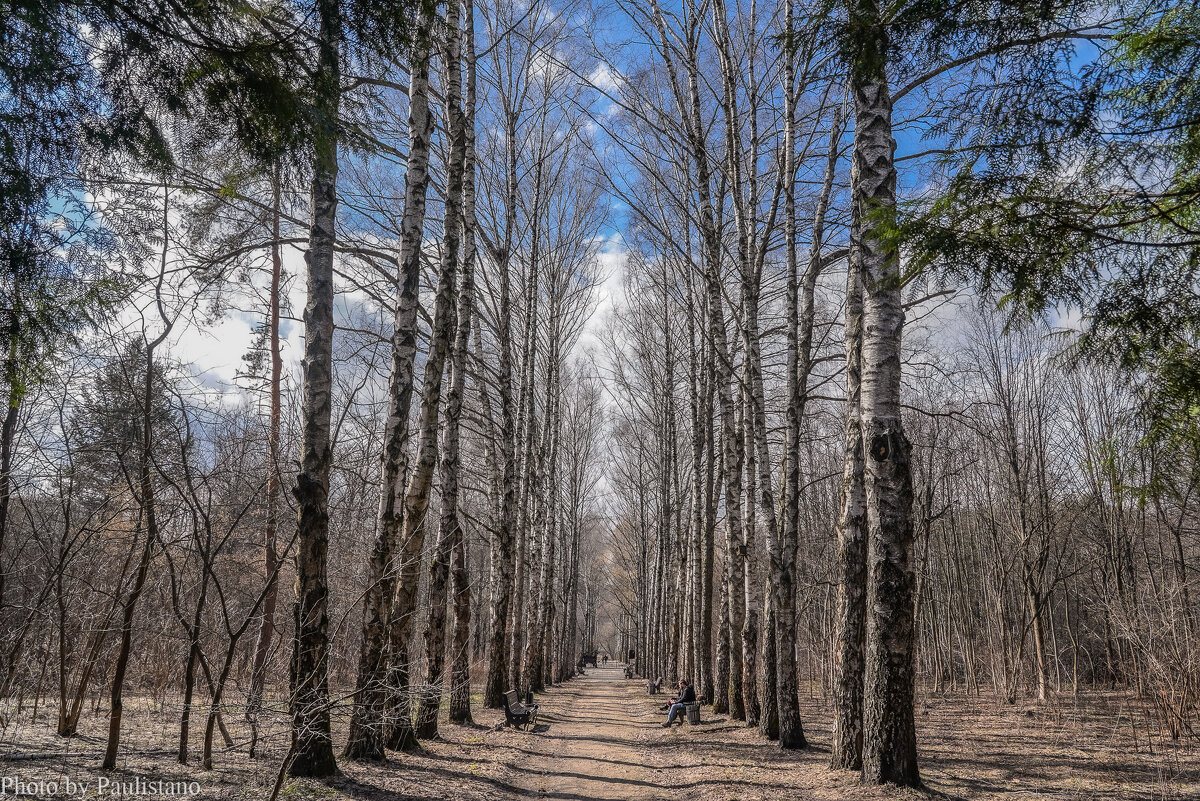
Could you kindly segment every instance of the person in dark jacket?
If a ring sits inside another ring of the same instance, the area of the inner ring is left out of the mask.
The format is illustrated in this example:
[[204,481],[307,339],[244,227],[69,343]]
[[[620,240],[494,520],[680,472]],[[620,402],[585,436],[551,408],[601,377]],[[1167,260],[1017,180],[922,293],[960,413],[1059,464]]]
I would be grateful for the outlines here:
[[678,694],[670,703],[667,722],[663,724],[663,727],[670,727],[678,717],[679,725],[683,726],[683,718],[686,704],[694,703],[696,699],[695,691],[690,682],[685,679],[681,679],[678,686],[679,690]]

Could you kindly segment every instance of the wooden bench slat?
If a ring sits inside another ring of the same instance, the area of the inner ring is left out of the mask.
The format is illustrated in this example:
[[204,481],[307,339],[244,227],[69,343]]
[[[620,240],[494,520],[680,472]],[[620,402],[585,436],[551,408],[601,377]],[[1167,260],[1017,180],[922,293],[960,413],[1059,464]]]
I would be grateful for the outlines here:
[[515,727],[533,726],[538,712],[538,704],[526,706],[519,701],[518,693],[513,689],[505,692],[506,701],[505,710],[506,723]]

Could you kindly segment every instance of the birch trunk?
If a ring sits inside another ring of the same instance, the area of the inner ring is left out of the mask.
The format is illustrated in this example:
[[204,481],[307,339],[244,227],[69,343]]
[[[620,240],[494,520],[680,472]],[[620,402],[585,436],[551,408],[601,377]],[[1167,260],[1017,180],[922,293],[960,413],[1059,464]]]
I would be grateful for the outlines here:
[[[732,693],[730,689],[730,677],[731,647],[729,609],[729,596],[723,589],[721,596],[719,615],[719,626],[715,659],[715,687],[713,699],[713,711],[717,714],[729,712]],[[723,587],[725,581],[723,576]]]
[[714,712],[724,711],[717,708],[718,700],[728,694],[716,690],[725,686],[714,674],[719,673],[713,666],[714,583],[715,577],[716,482],[717,467],[719,458],[712,424],[713,414],[713,359],[711,346],[705,345],[703,353],[703,381],[701,417],[704,427],[705,451],[707,455],[705,462],[704,493],[704,513],[702,593],[700,658],[705,668],[704,696],[714,705]]
[[328,685],[328,588],[326,575],[329,519],[328,498],[332,451],[330,428],[332,381],[332,349],[334,292],[333,269],[337,209],[338,133],[342,24],[340,0],[318,0],[319,29],[316,74],[318,125],[315,138],[312,189],[313,214],[306,262],[308,275],[308,299],[305,311],[305,351],[303,363],[302,459],[294,493],[298,507],[296,602],[294,616],[295,636],[291,667],[292,758],[287,770],[291,776],[329,776],[337,771],[331,740]]
[[[538,579],[537,608],[533,610],[534,622],[529,653],[530,657],[526,687],[530,690],[538,693],[544,690],[547,662],[545,658],[548,642],[551,636],[553,619],[553,594],[556,552],[557,525],[557,511],[558,373],[557,335],[551,333],[553,341],[548,365],[545,434],[544,439],[548,439],[544,461],[542,488],[544,508],[541,525],[542,532],[541,561]],[[555,313],[552,307],[550,324],[552,332],[555,324]]]
[[835,616],[834,669],[834,721],[831,765],[834,769],[860,770],[862,766],[864,644],[866,620],[866,502],[864,482],[864,458],[861,416],[862,322],[862,300],[861,259],[857,249],[852,249],[847,274],[845,319],[846,395],[844,463],[840,500],[837,561],[838,587]]
[[[721,280],[721,245],[716,227],[709,190],[710,176],[701,136],[698,69],[693,62],[688,80],[691,104],[694,157],[698,166],[697,185],[700,189],[703,238],[706,245],[706,274],[709,327],[714,357],[713,372],[722,437],[727,559],[725,590],[729,607],[728,619],[731,632],[742,633],[744,625],[742,547],[742,447],[737,425],[731,386],[733,371],[724,319]],[[742,696],[742,649],[729,647],[729,708],[731,719],[745,720],[745,708]]]
[[899,254],[894,235],[896,176],[889,90],[886,74],[888,38],[877,0],[854,0],[849,13],[854,34],[851,82],[856,118],[851,184],[852,206],[852,248],[860,268],[864,287],[861,381],[861,423],[866,454],[865,471],[867,538],[866,647],[864,692],[862,779],[869,784],[919,785],[914,718],[914,634],[913,579],[909,556],[913,540],[910,449],[901,421],[901,341],[903,326]]
[[[453,723],[472,723],[470,699],[470,656],[471,594],[464,532],[460,524],[455,529],[455,536],[452,544],[451,583],[454,613],[454,628],[451,649],[451,682],[449,720]],[[473,0],[464,0],[464,51],[465,73],[463,204],[463,293],[469,292],[473,311],[474,290],[473,273],[476,257],[475,222],[475,119],[476,87]]]
[[704,595],[704,575],[705,571],[704,532],[706,515],[704,490],[705,426],[710,425],[709,418],[703,417],[701,400],[704,390],[702,351],[697,329],[694,287],[689,279],[687,297],[689,357],[688,383],[690,399],[689,407],[691,428],[691,497],[689,527],[690,566],[689,591],[690,596],[688,638],[689,671],[701,696],[711,700],[710,636],[706,629]]
[[515,563],[514,542],[516,523],[517,483],[516,448],[516,413],[513,402],[511,339],[511,300],[509,262],[505,259],[500,266],[501,297],[499,307],[499,389],[502,423],[500,442],[502,468],[500,529],[492,536],[490,582],[491,592],[489,658],[483,705],[490,708],[502,708],[509,679],[509,609],[515,589],[514,574]]
[[[577,515],[572,523],[571,542],[569,588],[567,608],[566,635],[567,644],[564,671],[568,677],[574,675],[578,653],[576,647],[578,640],[579,559],[581,526]],[[623,661],[627,656],[623,653],[622,657]]]
[[[413,726],[410,660],[410,645],[421,576],[421,557],[426,529],[425,522],[438,455],[438,436],[443,376],[454,329],[454,304],[458,266],[458,233],[447,236],[439,271],[430,341],[422,379],[422,394],[418,423],[419,436],[416,456],[405,494],[401,544],[396,556],[398,577],[389,617],[389,656],[387,685],[390,698],[387,745],[396,750],[411,750],[418,747]],[[461,216],[461,159],[455,187],[448,187],[447,207],[458,206],[449,214]],[[428,60],[425,56],[425,91],[428,92]],[[428,150],[428,137],[421,144]],[[450,193],[458,196],[451,202]]]
[[760,662],[761,672],[762,705],[760,711],[759,730],[768,740],[778,740],[780,729],[778,687],[778,655],[779,643],[775,632],[778,628],[776,611],[774,605],[774,592],[772,587],[768,586],[768,591],[765,595],[763,614],[763,625],[762,650]]
[[561,312],[561,298],[557,297],[551,319],[553,342],[550,364],[549,388],[547,394],[550,441],[548,455],[546,513],[547,550],[543,555],[542,606],[539,615],[538,633],[540,638],[538,654],[537,690],[544,689],[552,664],[550,659],[555,613],[555,599],[556,565],[559,534],[559,445],[561,438],[561,381],[562,359],[560,348],[561,334],[558,317]]
[[[744,427],[736,426],[732,404],[726,413],[723,395],[734,376],[731,352],[721,347],[723,336],[717,341],[718,395],[727,438],[736,442],[726,444],[726,524],[733,523],[731,497],[737,488],[736,510],[741,513],[742,470],[745,466],[748,504],[736,538],[732,529],[727,536],[733,570],[733,583],[727,586],[738,597],[731,597],[731,625],[741,636],[741,649],[731,651],[731,719],[745,719],[748,725],[757,725],[760,711],[757,689],[757,645],[759,608],[757,575],[753,545],[759,457],[752,433],[757,412],[754,394],[757,311],[754,216],[757,207],[756,168],[750,168],[751,179],[745,177],[735,79],[737,69],[732,55],[726,8],[723,0],[715,0],[711,8],[721,70],[727,177],[731,190],[737,237],[737,257],[742,289],[743,378],[742,387]],[[736,684],[739,697],[733,699]],[[769,480],[763,490],[770,492]],[[753,84],[753,61],[750,66]]]
[[[546,582],[549,569],[551,541],[550,522],[548,513],[549,475],[549,453],[553,419],[552,398],[553,366],[547,364],[548,371],[545,406],[538,449],[533,455],[533,464],[529,492],[529,503],[536,508],[532,516],[530,534],[536,533],[536,547],[529,552],[531,556],[528,566],[528,608],[523,620],[516,623],[517,627],[524,630],[521,676],[516,688],[531,692],[539,692],[543,689],[541,651],[543,643],[544,605],[548,589]],[[530,401],[532,405],[534,393],[530,392]]]
[[[505,702],[504,694],[507,689],[509,659],[509,611],[514,589],[514,540],[516,524],[517,478],[516,455],[516,412],[513,402],[513,371],[511,325],[512,310],[510,249],[506,247],[497,260],[500,277],[500,291],[498,335],[500,353],[498,375],[501,415],[500,458],[502,465],[499,531],[493,534],[491,542],[489,663],[485,686],[484,705],[489,708],[502,708]],[[511,209],[515,204],[515,135],[508,138],[510,177],[506,202]]]
[[[785,24],[786,45],[784,89],[785,94],[784,169],[784,228],[787,277],[787,371],[788,391],[783,486],[783,516],[772,586],[774,598],[776,653],[776,694],[780,747],[786,749],[804,748],[807,744],[799,715],[797,684],[795,617],[795,579],[798,544],[800,477],[800,435],[803,416],[804,390],[802,385],[800,345],[801,331],[795,216],[795,106],[794,19],[792,1],[787,0]],[[814,227],[814,251],[820,252],[818,233],[825,209],[819,203]],[[812,309],[809,305],[809,285],[806,274],[805,295],[810,349],[811,343]],[[816,265],[810,257],[809,271],[815,289]]]
[[[441,487],[439,528],[429,572],[429,612],[425,633],[426,689],[421,699],[415,734],[420,738],[435,738],[438,732],[438,715],[444,684],[446,614],[448,606],[447,589],[453,547],[462,537],[458,515],[460,417],[462,412],[466,363],[472,321],[473,265],[464,258],[451,356],[450,378],[440,467]],[[461,37],[458,0],[450,0],[445,11],[446,40],[443,47],[446,108],[450,146],[447,174],[442,259],[442,274],[451,273],[457,268],[464,225],[463,197],[466,150],[466,133],[461,94]]]
[[525,604],[531,579],[529,550],[531,529],[536,512],[539,465],[535,448],[536,415],[534,385],[535,363],[537,351],[537,333],[539,278],[538,269],[540,219],[539,208],[542,166],[540,160],[535,167],[536,171],[534,207],[530,222],[531,230],[530,260],[525,281],[525,324],[521,357],[522,371],[518,409],[520,424],[519,441],[523,443],[518,494],[520,517],[515,533],[517,542],[511,634],[511,661],[508,689],[521,690],[526,684],[523,671],[527,663],[525,648],[527,638],[531,633],[527,624]]
[[390,610],[399,568],[393,557],[403,523],[405,475],[407,471],[408,424],[414,383],[414,364],[417,347],[417,319],[421,250],[424,232],[425,202],[428,181],[429,141],[432,123],[428,105],[428,80],[432,10],[423,5],[410,58],[409,118],[410,143],[405,179],[405,203],[402,220],[399,266],[399,289],[391,341],[392,359],[381,465],[380,500],[376,533],[368,566],[368,584],[363,599],[362,633],[363,642],[345,756],[352,759],[382,759],[384,755],[384,716],[388,701],[388,679]]

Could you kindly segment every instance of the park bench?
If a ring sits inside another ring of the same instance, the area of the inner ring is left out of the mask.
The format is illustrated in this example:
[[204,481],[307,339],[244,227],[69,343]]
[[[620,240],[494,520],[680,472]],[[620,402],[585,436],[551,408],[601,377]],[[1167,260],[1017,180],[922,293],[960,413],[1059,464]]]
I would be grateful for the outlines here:
[[626,679],[634,679],[634,672],[632,666],[626,666],[624,670],[624,674]]
[[515,728],[532,728],[535,724],[538,711],[538,705],[534,704],[527,706],[521,703],[515,690],[510,690],[505,693],[506,698],[505,711],[506,724]]
[[660,693],[663,680],[661,676],[653,682],[647,682],[647,693],[650,695],[655,695]]
[[[679,719],[681,725],[685,720],[690,725],[700,725],[702,722],[700,715],[701,704],[705,702],[705,698],[699,698],[695,701],[683,704],[684,710],[684,715]],[[669,703],[660,707],[660,710],[665,711],[671,707]]]

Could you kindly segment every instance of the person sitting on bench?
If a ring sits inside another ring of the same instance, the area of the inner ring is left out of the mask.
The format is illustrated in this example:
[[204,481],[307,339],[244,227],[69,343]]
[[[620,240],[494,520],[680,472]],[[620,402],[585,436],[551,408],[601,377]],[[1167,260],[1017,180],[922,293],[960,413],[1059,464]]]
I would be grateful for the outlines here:
[[662,724],[663,727],[670,727],[678,716],[681,727],[683,724],[683,716],[685,712],[685,705],[696,702],[696,693],[689,680],[681,679],[678,685],[679,693],[670,703],[668,718],[666,723]]

